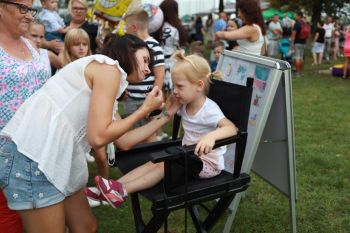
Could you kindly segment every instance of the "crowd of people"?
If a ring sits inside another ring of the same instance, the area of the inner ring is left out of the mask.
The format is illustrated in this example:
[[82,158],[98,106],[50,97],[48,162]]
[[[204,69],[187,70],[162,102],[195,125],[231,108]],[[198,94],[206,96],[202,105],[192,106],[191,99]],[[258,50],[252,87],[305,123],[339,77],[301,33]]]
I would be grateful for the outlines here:
[[[193,171],[199,179],[217,176],[223,168],[223,150],[211,150],[216,140],[236,134],[238,129],[222,113],[217,105],[206,97],[210,78],[221,76],[216,70],[218,61],[224,49],[232,50],[283,59],[293,64],[297,77],[302,73],[303,67],[305,44],[311,40],[314,66],[344,56],[344,79],[348,78],[346,74],[350,56],[350,27],[346,28],[330,17],[316,24],[314,36],[310,36],[311,30],[303,14],[299,11],[294,21],[287,16],[281,20],[275,15],[268,23],[264,22],[258,0],[237,1],[237,18],[231,18],[221,11],[215,21],[211,13],[204,24],[198,15],[194,21],[192,32],[188,33],[179,18],[178,6],[176,0],[163,0],[159,7],[165,17],[157,30],[149,32],[149,14],[141,8],[124,16],[125,34],[112,33],[114,28],[101,19],[99,24],[87,21],[88,3],[84,0],[70,0],[68,6],[70,21],[66,23],[58,13],[56,0],[41,0],[42,8],[40,12],[33,8],[33,0],[0,0],[0,220],[1,229],[8,233],[31,232],[50,232],[64,233],[68,227],[70,232],[97,232],[97,222],[90,208],[92,201],[106,201],[113,207],[117,207],[126,200],[127,194],[153,186],[163,178],[163,164],[147,163],[115,181],[110,180],[106,147],[115,145],[122,150],[127,150],[139,143],[158,141],[167,136],[161,129],[176,113],[183,117],[184,136],[183,144],[198,144],[195,151],[201,159],[202,167]],[[87,188],[88,170],[86,159],[91,150],[97,165],[96,187]],[[206,43],[213,50],[209,60],[203,58]],[[149,113],[161,108],[160,115],[151,117]],[[119,101],[123,106],[123,118],[118,111]],[[183,52],[189,49],[191,55],[185,56]],[[198,132],[188,130],[198,128]]]
[[[313,25],[301,11],[295,13],[295,17],[291,17],[287,12],[283,18],[276,14],[267,20],[263,20],[260,9],[254,2],[250,2],[242,4],[239,0],[237,3],[237,18],[233,18],[223,12],[218,15],[218,19],[215,21],[210,13],[207,17],[207,21],[203,24],[200,16],[194,17],[189,30],[189,43],[196,44],[199,39],[200,42],[209,44],[213,50],[211,58],[212,66],[215,70],[217,61],[213,55],[216,48],[220,47],[219,44],[224,43],[223,48],[229,50],[235,50],[243,52],[249,52],[258,55],[263,55],[288,61],[293,66],[294,76],[299,77],[303,71],[305,55],[305,51],[309,49],[312,54],[313,59],[312,66],[316,66],[324,63],[329,65],[331,60],[336,61],[339,59],[344,59],[344,66],[343,78],[346,79],[350,74],[346,75],[346,70],[348,66],[349,54],[348,43],[350,43],[348,37],[350,26],[341,23],[339,19],[334,19],[330,16],[326,16],[324,20],[319,20]],[[260,33],[257,31],[261,31],[261,36],[256,36]],[[257,49],[262,46],[261,50]],[[220,43],[216,43],[219,39]]]

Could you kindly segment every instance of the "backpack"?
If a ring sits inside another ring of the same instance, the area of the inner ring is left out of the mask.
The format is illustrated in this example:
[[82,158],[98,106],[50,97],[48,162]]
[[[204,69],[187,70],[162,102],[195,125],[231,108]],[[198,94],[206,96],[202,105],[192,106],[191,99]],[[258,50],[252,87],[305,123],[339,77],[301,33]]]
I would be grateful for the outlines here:
[[310,28],[309,24],[308,24],[304,22],[302,22],[301,25],[301,29],[299,33],[299,39],[303,40],[307,40],[309,37],[311,32],[311,28]]

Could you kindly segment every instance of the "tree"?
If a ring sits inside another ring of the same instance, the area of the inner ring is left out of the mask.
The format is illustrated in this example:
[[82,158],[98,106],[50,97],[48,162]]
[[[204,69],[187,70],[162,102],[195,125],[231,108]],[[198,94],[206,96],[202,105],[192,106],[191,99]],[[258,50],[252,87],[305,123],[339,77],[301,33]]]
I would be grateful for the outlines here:
[[321,19],[321,13],[324,12],[328,15],[335,17],[340,17],[339,13],[344,6],[350,2],[350,0],[295,0],[291,1],[287,0],[270,0],[271,6],[277,8],[282,8],[285,10],[289,10],[297,12],[297,11],[301,10],[306,14],[311,16],[311,20],[314,24],[316,21]]
[[223,12],[224,10],[224,0],[220,0],[219,3],[219,12]]

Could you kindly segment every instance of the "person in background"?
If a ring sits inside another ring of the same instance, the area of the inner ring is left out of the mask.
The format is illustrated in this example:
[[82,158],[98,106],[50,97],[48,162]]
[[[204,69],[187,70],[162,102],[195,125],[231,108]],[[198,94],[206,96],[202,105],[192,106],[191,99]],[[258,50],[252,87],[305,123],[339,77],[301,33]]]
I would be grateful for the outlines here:
[[292,65],[293,60],[292,57],[293,51],[291,47],[290,40],[290,29],[284,27],[283,30],[282,38],[279,42],[278,48],[281,55],[281,59],[286,61],[290,63],[288,64]]
[[[69,232],[97,232],[97,224],[83,190],[88,180],[88,171],[85,154],[92,146],[96,151],[114,140],[120,149],[128,149],[147,138],[160,127],[167,123],[176,112],[181,105],[174,99],[169,99],[164,105],[162,91],[157,86],[150,92],[141,108],[125,119],[121,119],[116,112],[116,121],[111,120],[116,98],[120,97],[129,82],[141,82],[150,71],[149,67],[150,55],[147,44],[135,36],[127,34],[121,37],[116,35],[110,37],[105,45],[101,55],[91,55],[74,61],[64,67],[44,84],[44,86],[22,104],[1,132],[5,139],[0,158],[8,159],[9,163],[0,163],[3,167],[0,171],[0,185],[8,201],[8,206],[20,214],[26,233],[65,233],[67,225]],[[166,113],[142,127],[129,131],[134,123],[143,118],[151,112],[165,106]],[[28,176],[22,177],[21,174],[26,174],[27,165],[34,171]]]
[[[33,0],[8,0],[6,1],[0,0],[0,90],[0,133],[10,120],[22,103],[32,95],[50,78],[51,74],[47,65],[41,59],[37,49],[29,40],[24,37],[28,30],[31,22],[38,11],[32,8]],[[23,233],[22,221],[19,214],[14,211],[9,209],[7,204],[8,198],[3,195],[3,191],[4,185],[2,179],[0,179],[0,231],[8,233]],[[6,157],[0,152],[0,171],[3,172],[6,164]],[[3,151],[6,149],[5,143],[6,138],[0,135],[0,151]]]
[[[233,31],[238,29],[239,27],[238,23],[237,18],[233,19],[229,19],[227,23],[227,29],[225,30],[229,31]],[[239,46],[236,40],[229,40],[227,41],[227,45],[226,49],[229,50],[239,50]]]
[[211,62],[210,67],[211,67],[211,71],[214,72],[216,70],[220,57],[222,54],[224,50],[225,46],[224,42],[222,41],[216,41],[213,46],[213,51],[215,58],[215,60]]
[[333,60],[337,60],[338,56],[339,56],[340,48],[340,44],[341,30],[341,26],[338,18],[334,23],[334,29],[332,39],[332,56]]
[[282,27],[279,21],[279,17],[278,15],[274,15],[272,19],[268,25],[267,35],[266,36],[268,40],[267,47],[267,55],[270,57],[276,58],[279,57],[279,53],[278,48],[279,41],[282,37],[282,33],[283,33]]
[[296,72],[295,75],[296,77],[300,77],[303,70],[304,64],[304,53],[305,49],[306,39],[301,39],[299,36],[303,22],[303,14],[302,12],[298,12],[296,17],[296,21],[293,27],[291,38],[291,47],[293,51],[294,49],[293,58],[293,64],[295,68]]
[[334,25],[332,21],[333,21],[331,16],[328,16],[325,21],[323,27],[325,30],[325,40],[324,55],[326,62],[330,62],[331,46],[333,33],[334,29]]
[[90,47],[93,55],[94,54],[96,53],[97,44],[98,24],[88,23],[87,18],[88,4],[86,0],[70,0],[68,4],[68,9],[70,17],[70,22],[67,22],[67,26],[68,25],[72,28],[80,28],[86,31],[89,36],[90,40]]
[[58,14],[57,9],[57,0],[41,0],[42,9],[39,13],[38,15],[38,19],[44,24],[45,28],[45,39],[49,41],[54,40],[64,41],[64,36],[71,27],[66,27],[66,26],[62,17]]
[[194,27],[195,28],[195,32],[194,41],[199,41],[204,42],[205,29],[204,26],[202,22],[202,18],[200,16],[196,16]]
[[47,65],[47,66],[51,74],[51,66],[57,69],[61,68],[63,64],[63,51],[58,55],[49,50],[42,48],[42,46],[45,36],[45,28],[43,24],[39,21],[34,19],[30,26],[28,31],[25,35],[25,37],[31,40],[39,51],[39,53],[42,59]]
[[88,35],[85,30],[84,30],[80,28],[76,28],[72,29],[66,34],[64,42],[63,62],[64,66],[80,58],[88,56],[92,54],[90,44],[90,40]]
[[[199,156],[201,166],[198,168],[191,167],[188,173],[192,175],[188,178],[210,178],[219,175],[224,168],[224,160],[223,155],[226,151],[226,147],[222,147],[212,150],[216,140],[222,139],[237,134],[238,130],[234,124],[226,118],[217,104],[206,96],[209,90],[210,77],[219,77],[220,72],[211,72],[208,62],[204,58],[194,54],[184,57],[180,51],[173,55],[176,60],[172,70],[172,77],[174,85],[174,91],[173,95],[182,105],[178,112],[182,119],[182,125],[184,129],[184,136],[182,140],[182,145],[192,145],[196,144],[195,150],[195,154]],[[96,184],[106,199],[113,208],[120,206],[127,198],[128,194],[152,187],[160,182],[164,177],[164,162],[156,163],[150,161],[132,170],[117,180],[107,180],[99,176],[94,177]],[[182,177],[180,169],[173,169],[179,172],[176,176]]]
[[189,47],[189,54],[195,54],[202,57],[204,56],[205,48],[205,46],[203,42],[201,41],[195,41],[191,42],[191,43]]
[[163,12],[164,16],[164,21],[162,27],[154,33],[152,35],[156,40],[160,42],[164,52],[165,64],[165,69],[164,88],[166,92],[166,97],[172,89],[172,84],[170,72],[172,66],[174,62],[171,58],[171,55],[177,50],[182,48],[186,45],[187,41],[187,34],[186,30],[182,25],[181,21],[179,18],[178,3],[174,0],[163,0],[159,6]]
[[343,75],[342,79],[349,79],[348,72],[349,68],[350,54],[350,24],[345,30],[345,35],[344,52],[344,58],[343,71]]
[[209,16],[208,17],[205,23],[205,35],[206,41],[204,42],[210,46],[212,42],[213,28],[213,17],[211,13],[207,15]]
[[221,12],[219,13],[219,17],[218,19],[214,21],[213,30],[212,40],[215,41],[216,39],[216,35],[214,34],[221,31],[225,31],[227,27],[227,16],[225,12]]
[[[164,53],[162,48],[157,40],[150,36],[148,31],[149,21],[148,23],[149,18],[147,12],[143,10],[129,14],[125,16],[126,32],[130,34],[134,35],[146,42],[152,54],[153,59],[151,61],[150,65],[151,73],[147,75],[144,81],[139,83],[131,84],[128,85],[126,93],[123,98],[124,114],[129,115],[138,109],[143,103],[146,98],[147,94],[151,91],[154,86],[158,86],[162,90],[165,73],[164,62]],[[137,123],[136,127],[146,124],[149,120],[145,119]],[[155,134],[146,141],[148,142],[153,142],[158,140]],[[163,136],[163,132],[159,132],[160,140]],[[164,137],[168,137],[167,136],[164,132]]]
[[323,23],[322,21],[318,21],[317,24],[317,29],[316,27],[314,38],[312,42],[312,47],[313,61],[312,65],[319,65],[322,63],[323,57],[324,48],[325,40],[325,31],[323,27]]
[[231,31],[220,31],[216,32],[216,40],[220,39],[229,40],[237,40],[239,47],[239,51],[243,52],[250,53],[257,55],[261,55],[263,45],[266,44],[264,39],[265,31],[265,25],[259,4],[256,0],[241,0],[237,2],[238,14],[239,18],[241,18],[244,24],[241,28]]

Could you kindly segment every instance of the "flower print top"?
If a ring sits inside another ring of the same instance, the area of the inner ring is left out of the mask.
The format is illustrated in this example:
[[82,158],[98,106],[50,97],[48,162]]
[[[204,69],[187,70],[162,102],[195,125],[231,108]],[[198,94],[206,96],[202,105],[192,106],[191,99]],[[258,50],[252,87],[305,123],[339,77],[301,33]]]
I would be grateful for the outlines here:
[[1,131],[14,114],[21,104],[45,83],[50,76],[51,78],[51,73],[46,64],[41,61],[39,53],[34,48],[27,39],[21,38],[22,39],[32,55],[32,61],[25,61],[14,57],[7,53],[4,49],[0,47],[0,131]]

